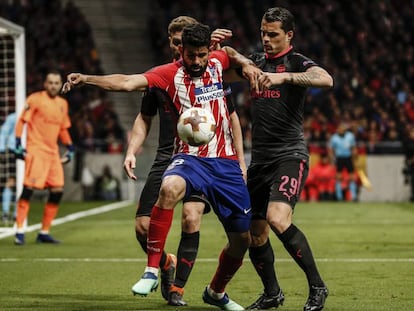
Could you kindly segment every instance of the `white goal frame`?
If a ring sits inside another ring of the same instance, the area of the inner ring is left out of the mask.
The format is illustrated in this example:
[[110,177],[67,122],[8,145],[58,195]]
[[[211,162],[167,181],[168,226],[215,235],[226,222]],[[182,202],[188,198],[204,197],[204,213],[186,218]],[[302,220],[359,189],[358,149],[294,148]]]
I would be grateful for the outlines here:
[[[14,57],[15,89],[15,110],[18,116],[23,109],[26,99],[26,72],[25,49],[25,28],[12,22],[0,17],[0,36],[10,36],[13,38],[14,46]],[[24,161],[17,161],[16,166],[16,198],[19,197],[23,188],[24,166]],[[26,137],[22,137],[23,141]]]

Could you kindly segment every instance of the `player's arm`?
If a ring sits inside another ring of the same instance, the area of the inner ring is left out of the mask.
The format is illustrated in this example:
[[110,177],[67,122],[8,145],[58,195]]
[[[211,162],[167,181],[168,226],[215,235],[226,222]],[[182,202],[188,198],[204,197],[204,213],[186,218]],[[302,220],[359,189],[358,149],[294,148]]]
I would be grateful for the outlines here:
[[100,75],[87,75],[79,73],[72,73],[67,76],[67,82],[63,86],[62,93],[66,93],[70,91],[73,87],[78,86],[85,84],[93,85],[109,91],[134,91],[136,90],[141,91],[145,90],[148,86],[148,81],[143,74],[136,74],[128,75],[122,74]]
[[139,113],[134,122],[133,128],[132,128],[127,150],[123,166],[125,171],[129,178],[136,180],[137,178],[134,173],[134,170],[136,166],[136,159],[135,155],[136,155],[143,144],[148,134],[151,127],[152,121],[152,117]]
[[25,122],[23,116],[24,115],[21,115],[16,122],[15,129],[15,136],[17,137],[21,137],[22,135]]
[[334,146],[335,142],[334,142],[332,137],[331,137],[328,143],[327,147],[327,151],[329,159],[331,163],[335,163],[336,156],[335,152],[335,148]]
[[[225,51],[230,60],[231,68],[236,68],[241,67],[243,77],[247,79],[254,90],[257,86],[258,78],[262,75],[262,71],[255,65],[253,61],[239,53],[234,49],[228,46],[226,46],[221,49]],[[230,77],[227,78],[231,80]]]
[[62,143],[66,146],[67,150],[61,158],[61,163],[64,164],[68,163],[73,159],[74,155],[74,146],[69,132],[67,128],[62,128],[59,133],[59,138]]
[[230,119],[232,128],[233,136],[233,141],[237,154],[239,162],[240,167],[242,171],[244,180],[246,181],[247,179],[247,169],[244,154],[243,142],[243,138],[242,131],[239,118],[235,110],[234,112],[230,114]]
[[[218,50],[222,49],[221,44],[223,41],[232,37],[232,31],[228,29],[225,29],[219,28],[215,30],[214,30],[211,35],[211,41],[210,50]],[[223,72],[223,77],[226,82],[232,82],[241,81],[242,77],[233,69],[228,69]],[[229,47],[225,47],[225,49],[229,51]]]
[[318,66],[312,66],[304,72],[293,72],[275,73],[271,73],[265,72],[259,79],[259,86],[261,90],[269,88],[274,85],[279,85],[285,83],[296,85],[304,87],[311,87],[328,88],[333,87],[333,79],[331,75],[324,69]]
[[228,29],[218,28],[219,29],[215,29],[211,34],[211,39],[210,50],[220,50],[221,48],[221,43],[225,40],[232,37],[232,31]]
[[23,147],[21,143],[21,137],[23,132],[25,121],[23,117],[24,112],[22,114],[18,119],[15,126],[16,145],[15,152],[17,158],[20,159],[24,160],[24,159],[26,155],[26,151]]

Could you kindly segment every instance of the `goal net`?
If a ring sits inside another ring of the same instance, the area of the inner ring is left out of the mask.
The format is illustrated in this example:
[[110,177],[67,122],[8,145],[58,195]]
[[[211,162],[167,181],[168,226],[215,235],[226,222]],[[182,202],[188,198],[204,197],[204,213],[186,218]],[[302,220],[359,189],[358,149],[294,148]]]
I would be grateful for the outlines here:
[[[0,212],[3,214],[3,209],[7,210],[7,206],[3,206],[4,192],[5,187],[11,189],[12,204],[9,208],[10,213],[14,213],[16,197],[20,194],[22,187],[24,169],[24,165],[23,161],[15,161],[13,153],[9,151],[11,145],[8,143],[10,134],[14,140],[14,128],[10,126],[11,122],[9,116],[14,113],[18,116],[24,106],[26,95],[25,53],[25,35],[24,28],[0,17],[0,123],[2,130],[1,145],[0,143],[2,157],[0,165],[0,190],[2,209]],[[10,127],[13,132],[10,133]],[[9,129],[5,129],[8,125]]]

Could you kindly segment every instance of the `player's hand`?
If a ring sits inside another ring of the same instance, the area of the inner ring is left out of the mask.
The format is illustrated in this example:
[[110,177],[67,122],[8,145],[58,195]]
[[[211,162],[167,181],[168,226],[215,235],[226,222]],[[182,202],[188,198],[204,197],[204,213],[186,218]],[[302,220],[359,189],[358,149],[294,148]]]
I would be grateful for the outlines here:
[[21,139],[20,137],[16,137],[16,147],[14,151],[16,158],[19,159],[24,160],[27,154],[26,149],[24,149],[21,143]]
[[271,73],[265,72],[259,77],[258,82],[259,90],[264,90],[268,89],[273,86],[278,85],[280,85],[286,82],[286,73]]
[[242,68],[242,73],[243,75],[249,82],[252,90],[258,91],[259,89],[259,79],[263,74],[262,70],[257,67],[253,64],[247,64],[249,65],[244,65]]
[[68,163],[73,159],[74,155],[74,146],[72,145],[68,145],[67,148],[67,150],[61,159],[61,163],[63,164],[67,164]]
[[135,155],[131,154],[126,154],[126,155],[123,166],[126,173],[129,178],[133,180],[137,180],[137,178],[134,173],[134,170],[136,166],[136,159]]
[[225,40],[232,37],[232,31],[228,29],[226,29],[218,28],[211,33],[211,37],[210,50],[218,50],[222,47],[221,46],[220,44]]
[[86,76],[80,73],[72,73],[67,76],[67,80],[64,84],[62,88],[62,93],[64,94],[68,92],[74,88],[76,86],[81,86],[86,80]]

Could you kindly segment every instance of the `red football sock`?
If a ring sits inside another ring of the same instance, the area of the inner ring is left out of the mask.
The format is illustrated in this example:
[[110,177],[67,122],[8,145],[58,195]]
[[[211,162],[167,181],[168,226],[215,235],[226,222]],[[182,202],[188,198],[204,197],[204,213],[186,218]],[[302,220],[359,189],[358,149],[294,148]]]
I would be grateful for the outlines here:
[[152,210],[149,228],[148,230],[147,247],[147,266],[150,267],[159,268],[159,264],[164,248],[168,233],[172,223],[173,215],[173,209],[164,209],[154,206]]
[[219,261],[219,265],[216,270],[216,272],[210,284],[210,288],[217,293],[223,293],[227,284],[231,280],[233,276],[241,266],[243,261],[243,258],[238,259],[230,257],[227,253],[223,250],[220,256]]

